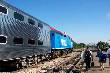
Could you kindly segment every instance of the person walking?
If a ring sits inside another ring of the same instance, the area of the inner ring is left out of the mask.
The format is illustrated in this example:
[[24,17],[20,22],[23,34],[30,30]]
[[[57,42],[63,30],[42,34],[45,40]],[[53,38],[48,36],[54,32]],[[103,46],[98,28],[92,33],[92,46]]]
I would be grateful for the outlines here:
[[81,55],[81,61],[84,62],[84,57],[85,49],[84,47],[83,52],[82,50],[80,57]]
[[90,66],[92,58],[92,53],[89,49],[88,47],[87,47],[84,53],[84,61],[86,65],[86,72],[90,67]]
[[84,58],[85,48],[84,48],[81,53],[80,57],[81,61],[80,68],[81,70],[84,64]]
[[109,60],[109,67],[110,65],[110,44],[109,47],[107,51],[107,53]]
[[98,48],[96,56],[97,57],[99,58],[100,67],[101,67],[100,56],[102,53],[101,49]]
[[104,69],[104,63],[106,63],[107,54],[105,53],[101,50],[98,57],[99,57],[100,66],[103,71]]
[[99,56],[101,52],[101,49],[98,48],[97,50],[97,54],[96,57],[100,57]]

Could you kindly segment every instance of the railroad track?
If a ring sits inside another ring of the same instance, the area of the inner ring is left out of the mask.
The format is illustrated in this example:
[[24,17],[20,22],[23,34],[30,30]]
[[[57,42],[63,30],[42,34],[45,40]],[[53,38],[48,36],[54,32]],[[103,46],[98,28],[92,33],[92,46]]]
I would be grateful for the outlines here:
[[[45,72],[49,73],[47,72],[52,72],[57,71],[58,68],[59,72],[62,71],[67,71],[71,69],[74,69],[72,68],[76,66],[75,65],[79,62],[80,58],[80,52],[78,51],[74,52],[73,52],[66,55],[61,56],[61,57],[50,60],[44,60],[39,63],[35,65],[36,64],[33,64],[26,68],[24,67],[21,69],[19,69],[15,71],[10,72],[12,71],[8,72],[9,73],[43,73],[44,72],[45,73]],[[48,62],[50,62],[54,65],[48,66]],[[47,67],[45,67],[46,65]],[[1,71],[0,73],[2,73]],[[60,64],[57,64],[58,63]]]
[[[76,68],[76,66],[80,60],[80,54],[76,55],[73,59],[72,57],[69,61],[63,62],[59,65],[55,67],[46,69],[41,69],[46,71],[43,73],[51,73],[55,72],[64,73],[70,73],[73,69],[74,71],[79,69],[77,66]],[[79,71],[80,71],[81,70],[79,70]]]
[[11,72],[12,73],[47,73],[60,72],[62,71],[67,72],[71,69],[71,70],[75,68],[75,65],[79,62],[80,58],[80,52],[74,52],[69,54],[65,56],[64,56],[54,59],[49,62],[49,61],[44,62],[43,64],[39,64],[33,67],[26,68]]

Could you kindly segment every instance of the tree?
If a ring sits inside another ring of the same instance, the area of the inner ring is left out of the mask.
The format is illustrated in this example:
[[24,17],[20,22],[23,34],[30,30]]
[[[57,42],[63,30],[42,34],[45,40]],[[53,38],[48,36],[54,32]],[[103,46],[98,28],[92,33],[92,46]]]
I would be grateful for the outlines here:
[[106,46],[107,48],[109,44],[107,42],[103,42],[101,41],[97,43],[97,48],[104,50],[106,49]]
[[83,43],[77,43],[73,41],[73,45],[75,49],[78,49],[86,47],[87,46]]
[[80,48],[83,48],[87,46],[83,43],[78,44],[82,47]]

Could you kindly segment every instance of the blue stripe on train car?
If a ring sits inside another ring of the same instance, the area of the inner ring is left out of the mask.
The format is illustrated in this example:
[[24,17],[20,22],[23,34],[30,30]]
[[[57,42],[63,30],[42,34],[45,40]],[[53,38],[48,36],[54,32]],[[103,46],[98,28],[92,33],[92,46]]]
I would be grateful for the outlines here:
[[51,48],[54,49],[63,49],[67,48],[65,49],[69,48],[68,49],[72,48],[71,38],[70,40],[69,36],[64,36],[64,35],[54,31],[51,31],[50,34],[51,44]]

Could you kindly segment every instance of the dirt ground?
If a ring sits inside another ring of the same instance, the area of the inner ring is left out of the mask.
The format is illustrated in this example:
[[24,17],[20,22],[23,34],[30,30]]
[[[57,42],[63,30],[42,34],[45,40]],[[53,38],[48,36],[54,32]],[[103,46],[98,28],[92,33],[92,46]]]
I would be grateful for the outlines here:
[[85,68],[83,68],[81,73],[110,73],[110,70],[109,61],[107,57],[107,61],[108,62],[104,63],[104,67],[105,67],[103,71],[100,67],[99,61],[98,63],[98,58],[96,56],[96,52],[93,53],[94,61],[95,66],[91,68],[89,69],[91,70],[85,71]]

